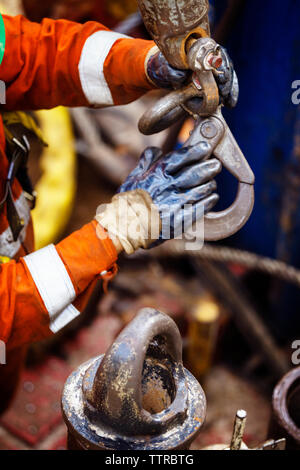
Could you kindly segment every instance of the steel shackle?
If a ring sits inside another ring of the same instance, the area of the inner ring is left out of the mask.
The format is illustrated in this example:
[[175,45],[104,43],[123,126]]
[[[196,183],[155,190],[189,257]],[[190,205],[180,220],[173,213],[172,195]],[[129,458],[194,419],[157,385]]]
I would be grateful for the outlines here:
[[[138,125],[140,132],[146,135],[151,135],[165,130],[181,118],[188,115],[207,116],[214,114],[218,108],[220,99],[219,92],[214,76],[213,72],[217,70],[210,62],[209,58],[219,57],[219,45],[212,39],[207,37],[190,41],[187,53],[187,61],[189,65],[189,69],[194,72],[191,82],[181,89],[171,92],[162,98],[148,110],[144,114],[141,118]],[[202,101],[196,112],[189,108],[189,100],[200,97]]]

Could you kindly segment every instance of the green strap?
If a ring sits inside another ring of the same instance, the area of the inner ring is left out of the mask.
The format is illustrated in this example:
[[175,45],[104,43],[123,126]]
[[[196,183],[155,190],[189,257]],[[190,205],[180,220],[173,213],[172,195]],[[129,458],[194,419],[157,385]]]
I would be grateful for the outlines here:
[[0,65],[1,65],[3,58],[5,50],[5,44],[6,40],[5,35],[5,28],[3,18],[0,12]]

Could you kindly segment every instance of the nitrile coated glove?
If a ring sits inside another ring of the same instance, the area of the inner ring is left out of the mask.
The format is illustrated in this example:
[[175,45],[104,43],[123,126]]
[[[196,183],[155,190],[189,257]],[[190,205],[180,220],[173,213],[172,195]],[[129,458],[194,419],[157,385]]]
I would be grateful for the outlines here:
[[[191,76],[191,71],[187,70],[180,70],[173,67],[169,64],[161,52],[157,52],[148,58],[147,67],[147,74],[149,78],[157,87],[162,88],[177,89],[182,87],[188,80]],[[220,96],[220,102],[226,106],[232,108],[236,106],[238,100],[239,92],[238,78],[234,70],[233,64],[225,48],[220,46],[223,63],[214,73],[219,90]],[[201,102],[201,98],[196,98],[192,100],[197,104],[197,100]],[[196,105],[193,105],[194,110]]]
[[190,228],[187,224],[187,220],[190,226],[200,217],[211,210],[220,198],[215,194],[216,186],[214,178],[221,170],[221,163],[214,158],[206,160],[211,154],[211,149],[206,142],[200,142],[197,146],[184,148],[165,155],[157,148],[147,148],[141,157],[139,164],[128,177],[111,203],[97,213],[96,219],[108,232],[112,239],[116,240],[129,255],[139,248],[148,248],[161,243],[166,240],[176,237]]

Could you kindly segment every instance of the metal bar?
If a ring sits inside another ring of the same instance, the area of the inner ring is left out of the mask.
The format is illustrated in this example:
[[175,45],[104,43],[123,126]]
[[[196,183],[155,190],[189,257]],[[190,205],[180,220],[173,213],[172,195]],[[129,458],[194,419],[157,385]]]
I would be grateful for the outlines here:
[[238,410],[235,419],[233,433],[231,442],[230,446],[230,450],[240,450],[242,445],[245,428],[246,425],[247,413],[245,410]]

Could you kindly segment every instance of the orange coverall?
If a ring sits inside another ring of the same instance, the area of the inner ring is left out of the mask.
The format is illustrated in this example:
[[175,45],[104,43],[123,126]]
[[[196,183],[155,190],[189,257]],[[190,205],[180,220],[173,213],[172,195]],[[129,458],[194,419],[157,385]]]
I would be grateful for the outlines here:
[[[29,110],[51,108],[58,105],[73,106],[104,106],[129,103],[153,87],[146,78],[144,61],[154,42],[128,38],[110,31],[99,23],[89,22],[83,25],[64,20],[45,19],[41,24],[32,23],[21,16],[13,17],[3,16],[6,33],[6,49],[0,69],[0,79],[6,83],[6,104],[1,106],[1,110]],[[15,179],[12,189],[16,207],[25,224],[18,241],[14,241],[8,224],[5,207],[0,216],[0,255],[9,257],[13,260],[0,266],[0,338],[7,346],[7,365],[0,365],[0,395],[3,405],[15,387],[27,344],[43,339],[58,331],[81,312],[87,301],[95,280],[101,276],[105,279],[113,275],[116,269],[117,252],[110,239],[99,240],[96,234],[96,221],[91,222],[55,246],[50,246],[31,254],[34,249],[33,231],[28,204],[19,182]],[[6,155],[3,125],[0,116],[0,197],[3,198],[9,163]]]

